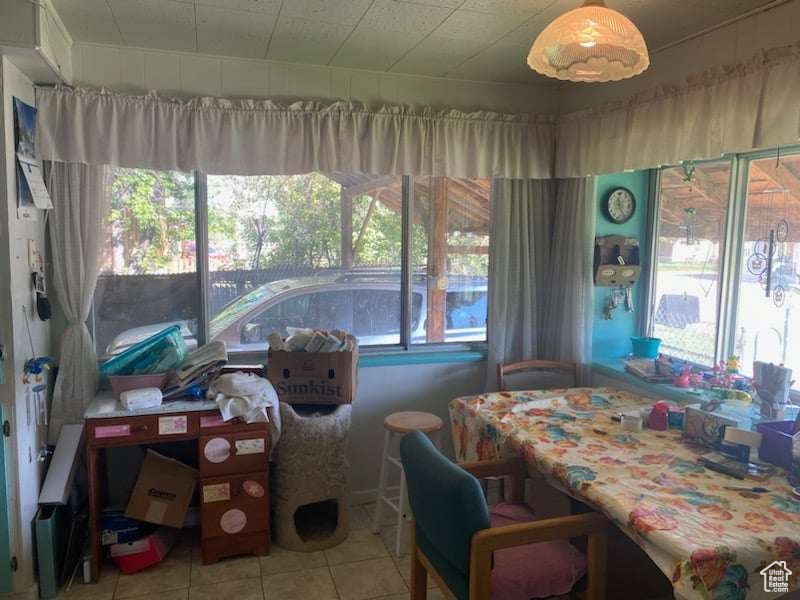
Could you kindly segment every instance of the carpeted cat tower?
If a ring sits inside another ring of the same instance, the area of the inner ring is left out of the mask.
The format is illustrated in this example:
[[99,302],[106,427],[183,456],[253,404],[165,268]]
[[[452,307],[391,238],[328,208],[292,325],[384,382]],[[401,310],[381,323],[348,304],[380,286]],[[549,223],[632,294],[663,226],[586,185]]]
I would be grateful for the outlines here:
[[282,432],[275,449],[274,460],[271,473],[273,514],[273,529],[276,543],[285,549],[301,552],[312,552],[332,547],[344,541],[349,532],[348,489],[348,472],[347,450],[351,419],[351,404],[326,406],[314,405],[290,405],[281,401]]

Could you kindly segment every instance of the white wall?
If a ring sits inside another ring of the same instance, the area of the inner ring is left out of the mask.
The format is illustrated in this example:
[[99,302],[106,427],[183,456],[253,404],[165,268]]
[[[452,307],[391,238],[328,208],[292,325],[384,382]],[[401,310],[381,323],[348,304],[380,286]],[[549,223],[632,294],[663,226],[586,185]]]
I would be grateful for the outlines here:
[[240,59],[169,51],[160,51],[82,43],[74,43],[72,53],[73,84],[95,87],[105,87],[118,91],[139,93],[154,90],[167,95],[186,96],[210,95],[215,96],[324,99],[350,99],[370,104],[391,103],[468,110],[482,109],[518,113],[553,113],[556,109],[558,86],[550,83],[530,85],[467,81],[268,61]]
[[[35,459],[45,439],[44,431],[37,431],[32,398],[26,393],[27,387],[22,384],[23,365],[31,354],[23,313],[24,306],[30,315],[35,315],[35,299],[32,292],[28,262],[28,239],[35,240],[40,253],[44,254],[46,249],[43,214],[39,212],[35,221],[18,220],[17,216],[14,141],[13,97],[17,97],[29,104],[35,104],[33,85],[7,58],[2,57],[2,137],[3,159],[0,170],[0,192],[3,196],[0,206],[0,281],[4,282],[0,287],[0,342],[5,344],[8,357],[4,368],[5,382],[0,388],[4,408],[10,416],[12,435],[8,449],[9,511],[11,516],[12,554],[18,557],[19,569],[14,578],[15,590],[25,590],[33,584],[33,554],[31,524],[36,511],[42,466]],[[33,342],[37,355],[51,354],[49,326],[33,316],[30,323]]]
[[444,450],[452,456],[452,444],[447,407],[450,400],[461,396],[481,393],[484,389],[486,362],[476,362],[363,368],[359,370],[359,390],[353,406],[350,453],[353,499],[357,502],[373,499],[377,485],[384,437],[383,420],[389,413],[407,410],[419,410],[434,413],[443,419],[445,425],[440,437]]
[[761,50],[800,42],[797,28],[800,18],[800,1],[793,0],[771,10],[755,15],[668,49],[651,54],[651,67],[642,75],[626,81],[604,84],[566,84],[561,91],[560,112],[563,114],[634,95],[664,84],[683,84],[688,76],[695,75],[715,66],[736,64],[755,56]]

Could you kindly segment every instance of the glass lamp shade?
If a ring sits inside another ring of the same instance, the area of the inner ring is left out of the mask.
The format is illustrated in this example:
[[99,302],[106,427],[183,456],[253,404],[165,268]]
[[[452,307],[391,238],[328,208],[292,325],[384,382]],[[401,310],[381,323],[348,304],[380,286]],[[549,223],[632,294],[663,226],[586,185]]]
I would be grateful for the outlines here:
[[546,76],[568,81],[585,82],[605,82],[623,80],[640,74],[649,67],[649,55],[643,36],[634,24],[622,14],[605,6],[602,0],[587,0],[582,6],[564,14],[550,23],[535,41],[527,58],[528,66]]

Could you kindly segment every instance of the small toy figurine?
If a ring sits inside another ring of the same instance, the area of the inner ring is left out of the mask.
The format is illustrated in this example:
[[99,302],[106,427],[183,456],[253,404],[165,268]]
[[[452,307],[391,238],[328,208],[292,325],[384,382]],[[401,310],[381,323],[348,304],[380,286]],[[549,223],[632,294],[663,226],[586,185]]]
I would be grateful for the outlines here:
[[727,373],[732,374],[739,374],[739,365],[738,367],[739,357],[732,355],[727,359],[726,369]]
[[688,388],[690,384],[691,369],[688,364],[684,364],[680,374],[675,378],[674,383],[676,387],[684,388]]

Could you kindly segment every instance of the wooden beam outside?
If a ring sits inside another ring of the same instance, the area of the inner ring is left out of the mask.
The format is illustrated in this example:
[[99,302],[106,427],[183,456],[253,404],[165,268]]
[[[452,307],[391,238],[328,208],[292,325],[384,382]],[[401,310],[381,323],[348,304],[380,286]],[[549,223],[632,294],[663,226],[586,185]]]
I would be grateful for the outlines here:
[[372,196],[377,192],[384,188],[389,188],[399,190],[401,183],[401,178],[394,176],[386,176],[374,179],[348,187],[344,187],[344,193],[352,198],[357,196],[366,195]]
[[450,245],[446,248],[449,254],[467,255],[489,255],[489,246],[469,245]]
[[345,188],[341,188],[340,196],[341,204],[341,266],[345,269],[352,269],[354,262],[353,239],[353,198],[345,193]]
[[428,231],[427,274],[428,281],[427,298],[427,342],[431,343],[444,342],[446,322],[447,258],[447,251],[448,179],[444,177],[431,177],[430,182],[430,219]]

